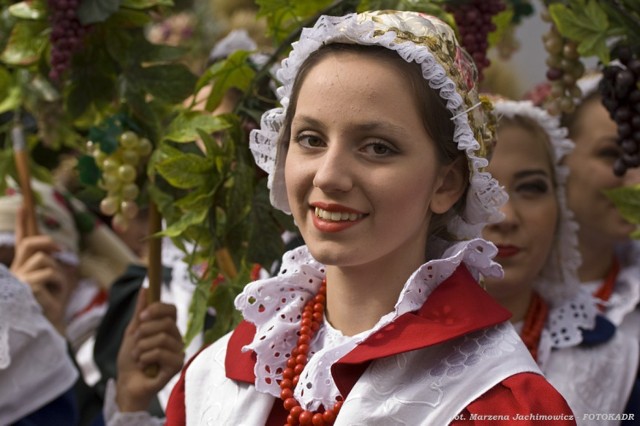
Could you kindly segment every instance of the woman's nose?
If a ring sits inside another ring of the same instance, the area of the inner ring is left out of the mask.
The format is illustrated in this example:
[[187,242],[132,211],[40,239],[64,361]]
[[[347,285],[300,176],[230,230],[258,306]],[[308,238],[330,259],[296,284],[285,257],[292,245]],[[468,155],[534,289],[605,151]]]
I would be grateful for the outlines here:
[[501,208],[501,212],[504,214],[504,219],[500,222],[490,225],[492,227],[503,232],[513,230],[518,226],[519,222],[517,211],[513,202],[510,198]]
[[353,181],[354,163],[352,158],[353,154],[349,150],[334,143],[329,145],[323,155],[319,158],[313,181],[313,185],[325,192],[345,192],[350,190],[353,186]]

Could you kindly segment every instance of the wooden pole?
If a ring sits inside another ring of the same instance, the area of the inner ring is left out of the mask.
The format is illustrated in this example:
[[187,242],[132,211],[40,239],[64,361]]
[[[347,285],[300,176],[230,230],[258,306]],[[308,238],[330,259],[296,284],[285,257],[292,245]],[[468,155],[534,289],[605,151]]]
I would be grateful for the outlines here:
[[[149,286],[147,293],[147,304],[151,304],[160,300],[161,287],[162,283],[162,263],[161,259],[162,245],[162,237],[154,235],[162,230],[162,219],[156,204],[150,200],[149,211],[148,244],[149,248],[148,253],[148,266],[147,271]],[[157,376],[159,369],[158,365],[149,365],[145,370],[145,374],[149,377],[153,377]]]
[[227,248],[221,248],[216,251],[216,257],[218,264],[219,268],[222,270],[223,274],[232,279],[237,276],[237,269],[229,252]]
[[149,289],[147,296],[147,301],[149,305],[160,300],[161,285],[162,279],[162,264],[161,260],[162,244],[162,238],[154,235],[162,230],[161,216],[154,202],[150,201],[149,209],[148,248],[148,267]]
[[23,197],[23,207],[27,216],[27,223],[26,236],[38,235],[38,228],[35,209],[35,203],[31,185],[31,179],[29,165],[29,159],[24,132],[22,125],[18,122],[13,126],[11,134],[14,152],[14,158],[16,167],[18,174],[19,183]]

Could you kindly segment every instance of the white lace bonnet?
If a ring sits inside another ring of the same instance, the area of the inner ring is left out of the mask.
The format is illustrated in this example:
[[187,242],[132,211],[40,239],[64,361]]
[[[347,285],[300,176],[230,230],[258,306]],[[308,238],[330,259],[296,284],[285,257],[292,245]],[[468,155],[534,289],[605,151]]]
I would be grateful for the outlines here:
[[579,290],[580,286],[577,270],[581,263],[577,234],[578,225],[574,218],[573,212],[568,208],[566,193],[566,183],[569,173],[569,169],[562,161],[565,156],[572,151],[574,144],[567,136],[567,128],[561,127],[558,117],[551,116],[544,110],[536,106],[530,101],[514,101],[494,98],[493,103],[499,126],[501,116],[512,118],[516,116],[525,117],[531,119],[545,132],[549,139],[556,181],[556,193],[560,215],[555,240],[550,254],[540,279],[536,284],[536,288],[543,298],[553,306],[574,297]]
[[271,191],[270,197],[273,206],[290,214],[284,178],[284,165],[286,154],[279,149],[278,143],[296,76],[300,67],[309,56],[325,44],[340,43],[382,46],[395,51],[406,61],[420,64],[424,78],[446,103],[447,110],[451,113],[455,129],[453,138],[459,149],[467,154],[470,174],[470,181],[464,213],[453,217],[448,224],[448,231],[457,238],[466,239],[479,236],[483,226],[500,220],[502,216],[499,209],[507,198],[495,179],[483,169],[489,164],[487,158],[494,142],[493,131],[488,124],[490,103],[480,101],[476,86],[476,69],[468,55],[457,43],[453,29],[437,18],[416,12],[400,11],[377,11],[346,15],[341,17],[321,16],[313,27],[303,29],[299,41],[295,43],[289,56],[283,60],[276,76],[282,85],[276,91],[282,106],[263,113],[260,128],[252,131],[250,137],[250,146],[257,164],[269,174],[268,185]]

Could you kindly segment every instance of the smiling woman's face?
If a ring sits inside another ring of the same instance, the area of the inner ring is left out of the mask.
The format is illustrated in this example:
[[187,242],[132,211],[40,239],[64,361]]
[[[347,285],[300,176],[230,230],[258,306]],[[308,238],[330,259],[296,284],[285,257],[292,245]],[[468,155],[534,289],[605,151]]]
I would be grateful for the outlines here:
[[514,124],[509,124],[498,130],[498,142],[488,169],[509,194],[509,200],[501,210],[506,216],[502,222],[484,227],[483,236],[495,244],[499,250],[495,260],[501,264],[504,270],[504,280],[487,280],[488,291],[499,299],[506,296],[529,290],[545,265],[554,241],[559,214],[559,208],[554,183],[553,170],[546,140],[542,140],[540,135]]
[[414,91],[406,79],[399,78],[401,71],[396,64],[364,53],[343,52],[328,54],[310,70],[302,82],[291,126],[291,135],[285,165],[285,178],[288,198],[295,220],[313,256],[324,264],[342,266],[358,266],[410,258],[413,263],[423,263],[430,217],[435,213],[443,213],[456,202],[461,193],[442,189],[448,167],[440,164],[436,146],[427,133],[416,106]]

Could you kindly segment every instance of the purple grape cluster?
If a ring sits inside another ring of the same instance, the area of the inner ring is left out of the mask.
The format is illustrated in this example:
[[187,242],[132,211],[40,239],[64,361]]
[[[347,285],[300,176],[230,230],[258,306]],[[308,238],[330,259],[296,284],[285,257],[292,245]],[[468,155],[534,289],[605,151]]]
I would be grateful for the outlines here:
[[50,20],[52,29],[50,34],[51,48],[51,68],[48,76],[55,81],[60,81],[60,80],[70,65],[73,54],[81,47],[83,38],[88,28],[81,24],[78,18],[77,11],[81,0],[48,0],[48,5],[50,13]]
[[488,34],[496,30],[496,26],[492,21],[493,17],[506,9],[506,4],[501,0],[471,0],[463,4],[447,5],[447,11],[453,13],[456,24],[460,34],[460,42],[463,47],[473,58],[479,73],[479,80],[483,80],[483,70],[490,65],[490,61],[487,56],[488,42]]
[[617,159],[614,165],[614,173],[618,176],[623,176],[628,169],[640,166],[640,58],[626,46],[617,49],[617,54],[620,64],[614,64],[604,67],[602,79],[599,86],[602,97],[602,103],[608,111],[610,116],[617,123],[618,143],[622,152],[621,156]]

